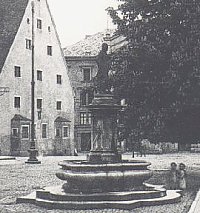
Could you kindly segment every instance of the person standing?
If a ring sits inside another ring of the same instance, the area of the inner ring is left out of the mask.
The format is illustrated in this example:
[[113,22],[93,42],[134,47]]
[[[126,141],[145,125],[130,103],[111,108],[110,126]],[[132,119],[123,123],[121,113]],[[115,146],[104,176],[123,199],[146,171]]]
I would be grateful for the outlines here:
[[132,158],[136,157],[135,156],[134,154],[135,150],[135,145],[133,141],[132,142]]
[[132,158],[136,157],[135,156],[135,147],[136,145],[134,141],[134,136],[133,129],[130,134],[130,138],[132,146]]
[[178,177],[177,164],[174,162],[172,162],[171,165],[171,167],[168,178],[169,189],[173,190],[177,189],[177,175]]
[[146,141],[147,140],[143,139],[140,144],[140,155],[142,158],[143,154],[145,158],[146,156]]
[[184,190],[186,189],[186,172],[185,168],[186,168],[185,164],[181,163],[179,165],[179,169],[177,174],[178,186],[179,189]]

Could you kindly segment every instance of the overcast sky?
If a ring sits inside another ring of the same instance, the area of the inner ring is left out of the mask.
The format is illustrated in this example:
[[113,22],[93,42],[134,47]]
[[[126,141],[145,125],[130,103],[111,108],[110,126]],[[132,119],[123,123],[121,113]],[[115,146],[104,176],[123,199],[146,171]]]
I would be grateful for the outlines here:
[[117,7],[118,1],[116,0],[48,0],[49,5],[54,19],[59,36],[61,41],[62,47],[73,44],[79,41],[85,37],[85,35],[95,34],[95,33],[103,31],[107,28],[107,21],[109,28],[114,28],[111,21],[108,17],[107,12],[104,10],[110,6]]

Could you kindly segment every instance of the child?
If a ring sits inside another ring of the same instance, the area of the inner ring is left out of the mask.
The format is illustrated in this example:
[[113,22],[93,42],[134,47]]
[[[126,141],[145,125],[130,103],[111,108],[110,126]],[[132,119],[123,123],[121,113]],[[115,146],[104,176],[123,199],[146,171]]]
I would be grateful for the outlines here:
[[186,189],[186,175],[185,166],[186,168],[185,164],[181,163],[180,162],[179,169],[177,174],[178,184],[178,188],[182,190]]
[[172,191],[173,190],[177,189],[177,164],[174,162],[172,162],[171,165],[171,167],[169,175],[169,187]]

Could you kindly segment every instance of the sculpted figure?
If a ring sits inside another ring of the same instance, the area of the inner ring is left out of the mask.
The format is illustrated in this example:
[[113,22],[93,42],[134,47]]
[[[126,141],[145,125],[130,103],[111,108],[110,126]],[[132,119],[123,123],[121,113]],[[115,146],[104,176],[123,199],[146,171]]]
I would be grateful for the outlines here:
[[108,45],[105,43],[103,43],[102,46],[102,48],[97,57],[98,72],[95,78],[95,82],[94,82],[98,93],[110,93],[109,77],[108,74],[110,66],[110,59],[107,53],[108,49]]
[[102,139],[101,137],[103,133],[103,121],[99,120],[97,123],[96,134],[95,138],[93,142],[94,145],[93,145],[96,150],[100,150],[104,149],[102,147]]

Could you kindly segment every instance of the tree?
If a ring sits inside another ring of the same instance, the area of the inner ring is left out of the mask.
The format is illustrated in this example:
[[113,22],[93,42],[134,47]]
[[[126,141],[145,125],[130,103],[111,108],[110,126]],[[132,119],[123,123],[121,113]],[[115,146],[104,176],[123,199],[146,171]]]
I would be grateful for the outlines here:
[[184,138],[191,141],[200,137],[200,131],[196,131],[197,127],[200,127],[200,123],[197,118],[194,120],[195,116],[200,114],[200,84],[199,80],[200,60],[200,2],[196,0],[120,0],[120,4],[118,10],[111,10],[110,13],[114,23],[117,24],[117,33],[126,37],[128,44],[112,55],[112,68],[115,72],[113,83],[115,88],[115,94],[120,98],[126,98],[127,102],[126,117],[126,123],[127,129],[133,129],[137,132],[138,138],[143,137],[148,137],[155,140],[162,139],[169,139],[181,141],[185,143]]

